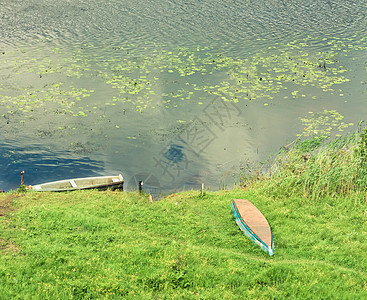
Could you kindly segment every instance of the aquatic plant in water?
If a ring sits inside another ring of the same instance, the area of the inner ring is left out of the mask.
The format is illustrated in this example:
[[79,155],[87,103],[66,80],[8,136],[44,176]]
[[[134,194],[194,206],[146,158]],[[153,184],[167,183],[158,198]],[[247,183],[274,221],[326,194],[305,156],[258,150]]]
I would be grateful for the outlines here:
[[[345,118],[335,110],[323,110],[325,111],[315,113],[313,112],[309,112],[309,116],[300,118],[301,122],[305,125],[303,133],[298,135],[298,137],[302,135],[306,137],[316,137],[327,138],[331,136],[331,132],[334,131],[342,132],[347,128],[354,125],[353,123],[346,123],[341,121]],[[340,136],[342,135],[336,132],[336,136]]]
[[[366,50],[366,37],[359,38],[357,34],[352,37],[329,38],[319,39],[308,37],[303,41],[293,41],[286,43],[277,43],[255,53],[235,57],[223,52],[207,47],[186,48],[180,47],[173,49],[163,45],[116,45],[107,45],[97,51],[95,46],[85,44],[74,49],[70,52],[55,47],[47,56],[43,55],[42,50],[32,51],[32,58],[28,58],[26,50],[15,50],[0,56],[1,74],[5,79],[7,74],[11,74],[13,80],[3,80],[1,87],[0,102],[2,106],[1,115],[6,116],[17,114],[22,116],[22,122],[29,122],[36,111],[41,109],[53,114],[68,114],[77,118],[87,116],[92,106],[102,111],[104,105],[123,105],[118,109],[127,110],[132,109],[142,112],[158,108],[169,109],[179,108],[184,105],[202,105],[213,95],[219,95],[226,101],[241,102],[259,99],[270,101],[278,101],[282,98],[298,99],[303,97],[316,98],[316,92],[336,93],[343,97],[342,85],[350,80],[347,76],[347,69],[340,64],[340,58],[354,51]],[[83,86],[83,82],[93,82],[98,87],[102,79],[111,89],[108,98],[98,101],[90,97],[94,90]],[[17,80],[21,81],[28,76],[33,77],[34,87],[13,85]],[[324,44],[324,52],[314,48],[315,43]],[[41,49],[47,50],[48,46],[44,45]]]

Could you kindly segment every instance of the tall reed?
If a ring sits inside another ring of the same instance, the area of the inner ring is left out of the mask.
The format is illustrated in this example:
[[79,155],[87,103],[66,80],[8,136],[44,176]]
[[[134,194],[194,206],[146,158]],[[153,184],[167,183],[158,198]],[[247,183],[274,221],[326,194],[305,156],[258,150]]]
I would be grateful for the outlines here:
[[294,142],[291,147],[283,148],[276,158],[268,173],[262,176],[260,181],[273,195],[285,197],[298,196],[302,195],[309,199],[315,200],[326,197],[330,197],[334,198],[347,196],[355,193],[366,196],[367,180],[367,128],[345,137],[340,137],[333,141],[326,138],[314,137],[310,139],[304,140],[299,139]]

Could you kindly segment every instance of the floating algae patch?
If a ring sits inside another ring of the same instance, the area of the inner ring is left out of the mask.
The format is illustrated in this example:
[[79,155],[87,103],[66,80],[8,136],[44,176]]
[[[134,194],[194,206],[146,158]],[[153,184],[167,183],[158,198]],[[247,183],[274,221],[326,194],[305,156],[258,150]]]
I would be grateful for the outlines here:
[[[62,126],[66,121],[65,116],[74,117],[87,116],[85,112],[90,104],[84,100],[93,94],[94,90],[83,87],[80,81],[82,76],[90,77],[88,59],[81,54],[79,49],[63,52],[58,49],[51,49],[46,45],[39,45],[39,49],[17,50],[9,52],[1,58],[1,66],[0,73],[3,78],[0,93],[0,114],[1,118],[0,125],[5,133],[15,134],[18,130],[25,131],[34,128],[36,135],[40,125],[46,123],[48,127],[54,122],[56,127],[52,129],[47,128],[48,131],[64,127]],[[56,118],[60,121],[55,122]]]
[[79,78],[88,74],[90,67],[88,56],[83,52],[84,48],[78,48],[66,51],[62,51],[58,48],[50,48],[50,46],[46,44],[40,44],[37,49],[28,48],[28,51],[21,49],[14,50],[0,57],[0,61],[2,66],[2,71],[6,70],[10,71],[12,75],[21,75],[25,73],[33,73],[39,75],[39,78],[43,78],[44,75],[53,74],[57,73],[61,77],[72,77]]
[[[118,60],[114,59],[99,64],[104,70],[100,71],[100,76],[104,78],[108,84],[119,91],[119,94],[113,98],[113,102],[130,103],[135,105],[136,110],[143,111],[149,108],[153,108],[162,107],[167,108],[179,106],[175,100],[190,100],[195,91],[193,83],[198,80],[203,81],[204,76],[209,73],[202,57],[204,49],[197,48],[194,52],[184,47],[169,51],[162,49],[158,51],[154,51],[147,57],[137,57],[134,51],[125,51],[122,53],[126,56]],[[119,50],[124,49],[120,46]]]
[[38,112],[56,114],[74,114],[73,107],[84,98],[89,97],[93,90],[72,87],[64,88],[62,83],[56,83],[43,90],[37,89],[24,89],[22,93],[17,96],[0,95],[0,101],[2,110],[1,112],[3,117],[12,115],[16,112],[21,112],[25,119],[33,118]]
[[[137,110],[143,111],[149,108],[171,108],[180,107],[185,103],[189,105],[205,104],[205,99],[213,95],[222,95],[226,100],[235,102],[259,99],[290,98],[309,97],[315,99],[315,89],[332,93],[336,91],[336,86],[351,81],[345,75],[347,69],[339,63],[340,57],[347,55],[344,51],[348,52],[365,49],[362,38],[352,47],[337,39],[326,39],[326,51],[318,51],[313,44],[323,42],[309,37],[304,42],[296,41],[285,43],[277,43],[263,50],[245,57],[232,57],[227,54],[222,54],[213,49],[206,47],[193,49],[185,48],[178,48],[170,51],[159,45],[145,57],[142,53],[137,54],[131,47],[118,47],[121,56],[99,65],[103,68],[99,73],[111,86],[119,91],[119,95],[114,98],[115,102],[135,104]],[[339,87],[339,95],[344,95]]]
[[230,99],[237,101],[244,99],[252,100],[261,98],[271,100],[282,91],[289,90],[289,94],[284,97],[298,98],[299,89],[305,90],[306,86],[309,92],[307,96],[312,97],[312,87],[319,88],[326,92],[333,92],[335,85],[351,81],[341,74],[347,71],[344,67],[334,66],[336,53],[332,52],[324,53],[310,53],[288,44],[284,45],[278,44],[277,47],[272,47],[266,51],[260,52],[249,58],[218,58],[217,68],[226,70],[230,78],[229,82],[222,82],[220,88],[214,89],[210,87],[205,88],[211,93],[224,94]]
[[[307,98],[315,99],[320,92],[333,93],[343,97],[343,84],[349,82],[348,71],[339,61],[353,51],[366,51],[366,37],[358,38],[357,34],[352,37],[327,38],[319,39],[308,37],[302,41],[293,41],[271,45],[257,52],[232,56],[223,49],[204,47],[189,48],[185,47],[170,48],[166,46],[154,44],[140,45],[104,45],[97,47],[91,45],[83,44],[67,50],[54,47],[50,49],[46,44],[27,51],[23,49],[10,51],[0,57],[1,68],[0,73],[2,80],[0,92],[1,114],[5,119],[15,114],[21,116],[22,123],[32,119],[38,110],[48,114],[66,114],[79,118],[105,111],[105,106],[114,105],[118,111],[135,110],[141,112],[152,112],[156,109],[178,109],[185,106],[200,109],[200,105],[207,105],[213,99],[213,95],[222,97],[225,101],[245,102],[259,99],[274,103],[284,98],[296,99]],[[100,95],[100,98],[92,97],[86,101],[94,93]]]
[[[347,123],[343,122],[344,116],[343,116],[335,110],[323,110],[325,111],[315,113],[310,111],[308,117],[299,118],[304,125],[304,131],[301,135],[308,137],[312,136],[315,137],[327,138],[331,136],[331,133],[336,131],[341,132],[349,127],[355,125],[352,123]],[[340,134],[336,132],[335,136],[340,136]]]

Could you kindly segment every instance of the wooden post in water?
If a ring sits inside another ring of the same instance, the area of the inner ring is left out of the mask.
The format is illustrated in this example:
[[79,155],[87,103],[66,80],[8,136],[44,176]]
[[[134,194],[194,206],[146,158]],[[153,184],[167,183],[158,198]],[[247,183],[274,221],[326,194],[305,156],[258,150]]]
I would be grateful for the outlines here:
[[142,189],[143,181],[139,181],[139,193],[143,192],[142,191]]
[[24,171],[21,171],[21,185],[24,185],[24,181],[23,174],[24,176]]

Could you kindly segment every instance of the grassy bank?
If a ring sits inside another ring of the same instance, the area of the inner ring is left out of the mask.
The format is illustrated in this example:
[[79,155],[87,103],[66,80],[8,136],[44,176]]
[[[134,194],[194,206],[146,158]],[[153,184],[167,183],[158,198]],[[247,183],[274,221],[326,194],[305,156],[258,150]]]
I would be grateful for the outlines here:
[[[137,193],[85,191],[66,193],[39,193],[33,192],[0,194],[0,299],[84,299],[125,298],[148,299],[238,299],[367,299],[367,206],[366,196],[367,174],[367,130],[352,135],[326,144],[323,138],[298,141],[283,149],[267,173],[258,173],[255,180],[247,182],[242,189],[205,193],[190,191],[171,195],[157,202],[149,203],[147,195]],[[275,245],[274,256],[270,256],[244,236],[236,224],[229,204],[234,198],[246,198],[255,204],[267,218],[272,228]]]
[[279,198],[300,197],[313,202],[318,201],[323,201],[327,198],[330,197],[336,200],[346,197],[353,197],[358,202],[367,203],[367,126],[364,130],[360,130],[350,135],[331,140],[326,137],[316,137],[304,140],[298,139],[287,147],[283,148],[272,164],[268,172],[262,174],[260,179],[260,172],[257,177],[261,180],[252,183],[270,196]]
[[[246,298],[255,299],[273,298],[324,299],[365,299],[367,295],[367,211],[365,205],[352,196],[339,199],[325,198],[321,201],[312,202],[302,197],[275,198],[264,194],[258,187],[246,189],[208,193],[202,196],[196,191],[180,193],[150,204],[147,197],[136,193],[88,191],[56,194],[48,193],[4,194],[0,196],[1,229],[0,234],[0,299],[57,299],[126,298],[149,299],[153,298],[194,299]],[[275,255],[271,257],[245,237],[237,226],[230,208],[232,198],[246,198],[253,202],[266,216],[272,228],[275,241]]]

